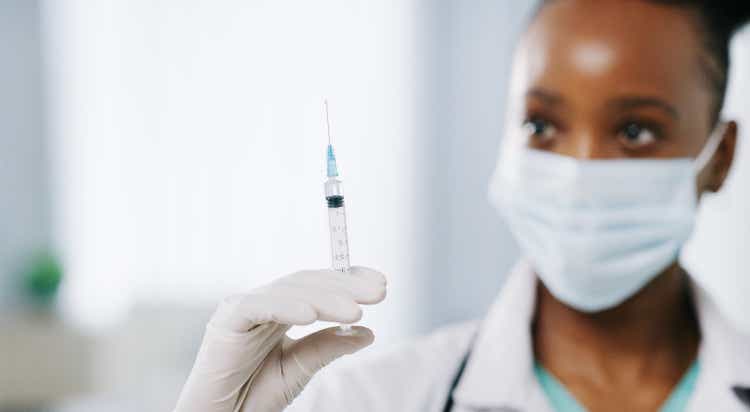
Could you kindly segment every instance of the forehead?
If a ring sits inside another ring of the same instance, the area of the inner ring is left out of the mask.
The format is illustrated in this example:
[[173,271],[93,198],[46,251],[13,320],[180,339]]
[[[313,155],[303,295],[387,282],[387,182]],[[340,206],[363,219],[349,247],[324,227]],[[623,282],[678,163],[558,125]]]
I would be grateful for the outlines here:
[[707,99],[706,106],[710,105],[710,93],[701,64],[702,45],[694,18],[687,9],[639,0],[556,0],[543,7],[530,26],[523,38],[515,63],[517,71],[524,73],[514,80],[514,88],[549,87],[563,94],[569,92],[589,100],[613,94],[646,94],[670,100],[676,104],[702,95]]

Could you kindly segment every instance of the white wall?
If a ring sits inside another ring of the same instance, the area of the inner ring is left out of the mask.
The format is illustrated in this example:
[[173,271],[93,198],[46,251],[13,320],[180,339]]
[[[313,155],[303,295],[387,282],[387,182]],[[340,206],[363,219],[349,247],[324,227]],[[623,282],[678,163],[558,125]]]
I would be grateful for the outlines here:
[[0,3],[0,95],[0,310],[5,310],[18,300],[18,288],[16,277],[30,255],[47,245],[49,237],[49,207],[47,191],[48,184],[45,144],[43,137],[44,123],[42,101],[40,30],[37,0],[5,0]]
[[505,102],[511,55],[533,2],[484,0],[478,1],[445,1],[427,1],[434,15],[431,27],[424,31],[428,47],[433,52],[424,68],[428,81],[425,95],[421,103],[430,160],[426,183],[430,189],[431,204],[425,209],[429,216],[430,226],[424,239],[430,250],[424,290],[429,310],[424,315],[424,329],[448,322],[481,316],[502,285],[507,271],[517,259],[518,250],[505,226],[487,200],[487,183],[494,167],[503,128]]

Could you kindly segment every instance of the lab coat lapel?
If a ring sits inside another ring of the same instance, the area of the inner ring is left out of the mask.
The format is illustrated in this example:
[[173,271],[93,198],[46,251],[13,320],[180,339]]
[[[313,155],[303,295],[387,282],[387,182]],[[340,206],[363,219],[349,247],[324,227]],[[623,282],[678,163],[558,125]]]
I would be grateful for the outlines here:
[[533,374],[533,359],[531,335],[531,324],[535,306],[536,286],[536,278],[526,262],[521,262],[511,272],[500,294],[491,307],[481,326],[462,378],[457,387],[454,396],[457,405],[487,410],[545,411],[549,409],[545,398]]
[[688,407],[689,411],[737,411],[750,410],[750,350],[750,340],[735,329],[720,312],[718,308],[707,292],[698,285],[693,284],[693,294],[698,314],[702,338],[699,352],[700,372],[693,395]]

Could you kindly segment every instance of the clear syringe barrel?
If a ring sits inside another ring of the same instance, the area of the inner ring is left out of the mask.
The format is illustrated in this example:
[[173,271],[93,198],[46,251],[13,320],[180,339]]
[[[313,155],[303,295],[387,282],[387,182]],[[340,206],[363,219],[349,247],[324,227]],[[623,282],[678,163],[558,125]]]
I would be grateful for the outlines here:
[[344,199],[341,180],[330,178],[325,183],[325,196],[327,203],[329,218],[329,226],[331,242],[331,247],[332,269],[340,271],[347,272],[350,266],[349,257],[348,241],[345,209],[344,204]]

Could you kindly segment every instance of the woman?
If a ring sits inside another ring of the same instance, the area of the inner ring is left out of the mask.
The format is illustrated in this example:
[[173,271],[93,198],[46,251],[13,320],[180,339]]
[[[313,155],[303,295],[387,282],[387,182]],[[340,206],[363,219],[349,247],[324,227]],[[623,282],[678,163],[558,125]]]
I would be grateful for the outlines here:
[[[733,33],[750,17],[750,6],[746,1],[671,0],[544,0],[523,37],[514,61],[507,135],[490,194],[511,228],[525,255],[483,322],[441,330],[398,353],[331,375],[292,406],[304,410],[329,411],[581,411],[737,411],[750,409],[750,339],[731,328],[704,293],[677,263],[678,252],[690,233],[701,194],[719,190],[732,164],[738,124],[720,118],[729,67],[728,44]],[[328,271],[299,271],[251,293],[225,299],[210,322],[198,358],[179,401],[176,411],[280,411],[292,402],[315,372],[337,357],[369,345],[374,335],[360,326],[355,336],[339,336],[330,328],[294,342],[284,336],[289,327],[324,320],[355,323],[361,314],[358,304],[378,303],[385,295],[385,277],[369,269],[355,268],[350,276]]]

